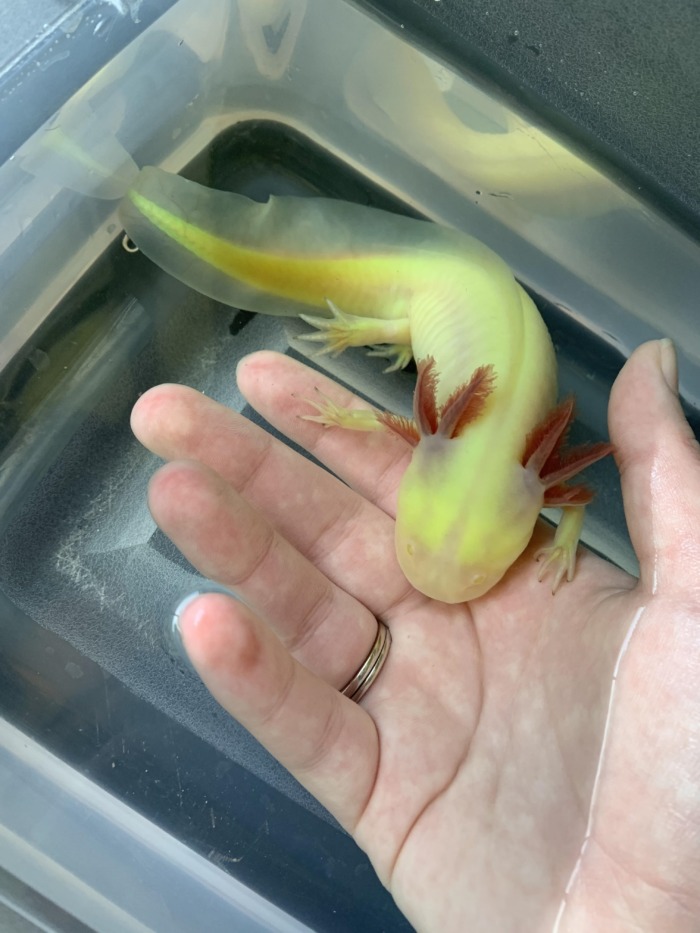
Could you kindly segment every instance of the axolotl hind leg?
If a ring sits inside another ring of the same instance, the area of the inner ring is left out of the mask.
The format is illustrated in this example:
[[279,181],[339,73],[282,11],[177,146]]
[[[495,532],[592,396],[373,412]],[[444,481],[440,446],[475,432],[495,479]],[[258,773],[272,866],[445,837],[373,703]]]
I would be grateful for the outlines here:
[[[371,355],[383,355],[396,358],[387,371],[403,368],[411,360],[410,329],[408,318],[387,319],[349,314],[342,311],[331,299],[325,299],[331,313],[330,317],[300,314],[301,319],[317,329],[316,333],[302,335],[299,339],[320,343],[319,355],[328,354],[336,355],[350,347],[372,346]],[[383,349],[377,348],[379,344],[388,345]]]

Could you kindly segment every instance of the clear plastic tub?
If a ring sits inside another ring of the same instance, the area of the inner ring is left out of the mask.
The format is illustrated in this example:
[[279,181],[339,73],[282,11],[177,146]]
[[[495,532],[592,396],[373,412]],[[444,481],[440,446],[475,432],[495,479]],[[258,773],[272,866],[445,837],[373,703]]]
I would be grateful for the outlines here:
[[[238,409],[246,409],[232,378],[237,358],[262,346],[305,357],[295,338],[304,325],[225,309],[169,278],[145,259],[122,251],[116,199],[134,165],[152,164],[261,199],[272,193],[319,193],[419,214],[467,230],[489,244],[509,262],[541,308],[557,346],[562,391],[578,395],[580,439],[604,435],[607,398],[613,378],[632,347],[651,336],[670,335],[680,347],[682,387],[693,423],[700,391],[700,338],[693,320],[700,269],[698,246],[564,144],[528,122],[474,76],[456,75],[352,4],[329,0],[179,0],[107,64],[0,169],[0,609],[0,711],[8,723],[0,764],[0,825],[25,842],[1,866],[29,886],[42,887],[67,912],[98,929],[132,929],[96,915],[89,904],[122,904],[135,928],[176,931],[220,928],[195,918],[217,916],[232,929],[295,929],[295,920],[319,930],[408,930],[362,854],[326,813],[237,725],[222,713],[187,666],[171,650],[166,624],[183,595],[206,584],[156,528],[146,509],[145,486],[157,463],[130,435],[127,415],[140,392],[161,381],[183,381]],[[587,544],[634,572],[614,465],[603,461],[590,478],[599,491],[583,533]],[[407,411],[414,381],[409,373],[382,376],[383,363],[359,352],[314,362],[382,406]],[[140,895],[125,908],[114,885],[113,836],[131,823],[140,827],[139,872],[129,877]],[[100,815],[87,860],[72,861],[51,836],[78,819],[79,800],[93,793]],[[186,889],[198,910],[158,910],[184,864],[197,866]],[[19,794],[39,769],[43,784],[36,808]],[[243,925],[254,894],[259,898],[259,927]],[[65,139],[79,142],[84,161],[66,157]],[[26,734],[32,762],[18,754],[17,729]],[[61,870],[72,876],[61,901]]]

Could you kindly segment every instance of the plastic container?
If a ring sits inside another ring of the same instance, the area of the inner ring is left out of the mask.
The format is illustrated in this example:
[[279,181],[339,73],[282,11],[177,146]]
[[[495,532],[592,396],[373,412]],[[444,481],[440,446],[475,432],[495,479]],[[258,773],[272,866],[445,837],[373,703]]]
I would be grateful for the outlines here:
[[[614,376],[632,347],[651,336],[670,335],[680,346],[682,383],[692,420],[700,394],[700,338],[692,320],[700,266],[699,247],[615,182],[479,85],[478,76],[456,75],[355,5],[334,0],[179,0],[139,34],[135,5],[123,9],[127,43],[0,167],[0,712],[6,719],[0,740],[0,867],[29,891],[38,892],[68,916],[98,930],[311,929],[340,931],[409,930],[358,848],[274,760],[220,710],[170,644],[167,623],[183,595],[207,585],[155,527],[146,507],[145,489],[156,463],[129,434],[128,414],[139,393],[160,381],[183,381],[240,410],[244,404],[232,378],[237,358],[263,345],[305,357],[294,336],[304,325],[232,311],[193,293],[140,257],[123,252],[116,200],[134,165],[155,164],[262,200],[270,193],[318,193],[420,214],[468,230],[501,253],[535,297],[555,338],[562,391],[578,394],[580,419],[576,431],[582,439],[604,435],[607,397]],[[614,465],[603,461],[590,478],[599,491],[583,536],[588,545],[634,571]],[[358,353],[316,363],[382,406],[408,410],[414,380],[409,373],[382,376],[382,363]],[[78,142],[87,159],[72,159],[65,140]]]

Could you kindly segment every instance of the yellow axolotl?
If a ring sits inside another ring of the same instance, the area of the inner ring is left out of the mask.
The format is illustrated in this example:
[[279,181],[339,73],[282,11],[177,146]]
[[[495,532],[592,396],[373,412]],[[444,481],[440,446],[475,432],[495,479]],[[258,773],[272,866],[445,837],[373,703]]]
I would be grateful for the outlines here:
[[325,199],[280,197],[261,204],[235,194],[215,191],[155,168],[144,168],[123,200],[121,210],[126,232],[139,249],[169,273],[208,296],[235,307],[272,314],[298,315],[319,329],[308,337],[321,342],[323,351],[339,352],[347,347],[383,344],[396,369],[414,356],[418,367],[413,420],[382,412],[342,410],[327,400],[314,403],[319,412],[310,419],[360,430],[390,429],[415,448],[398,490],[395,551],[408,581],[428,596],[451,603],[476,599],[496,584],[527,546],[542,506],[561,506],[564,512],[551,548],[544,549],[540,578],[552,567],[554,591],[563,577],[572,578],[584,509],[592,494],[583,486],[566,484],[572,476],[610,451],[606,443],[564,452],[561,445],[574,408],[570,399],[556,408],[556,362],[549,334],[535,305],[500,258],[483,244],[461,232],[367,207]]

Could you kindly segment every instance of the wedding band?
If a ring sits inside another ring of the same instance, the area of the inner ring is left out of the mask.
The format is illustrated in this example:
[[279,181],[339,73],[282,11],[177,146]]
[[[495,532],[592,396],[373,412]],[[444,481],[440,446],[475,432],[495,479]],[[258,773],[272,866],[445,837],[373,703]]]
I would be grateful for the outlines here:
[[359,702],[373,684],[381,670],[388,655],[389,648],[391,644],[391,635],[387,626],[382,622],[378,620],[378,631],[373,645],[365,661],[353,677],[340,692],[355,702]]

